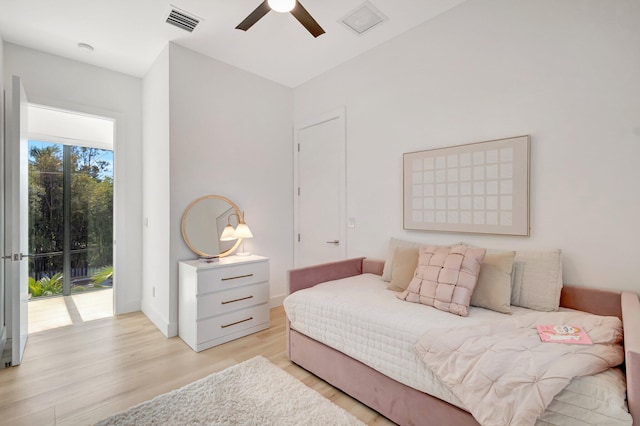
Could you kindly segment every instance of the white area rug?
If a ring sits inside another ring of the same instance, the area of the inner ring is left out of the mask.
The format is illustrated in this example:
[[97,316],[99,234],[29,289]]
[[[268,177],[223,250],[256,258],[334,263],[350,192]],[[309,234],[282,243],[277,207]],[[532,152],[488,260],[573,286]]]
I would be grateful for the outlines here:
[[296,425],[365,425],[361,421],[305,385],[261,356],[249,360],[138,405],[125,412],[113,416],[96,423],[100,426],[115,425]]

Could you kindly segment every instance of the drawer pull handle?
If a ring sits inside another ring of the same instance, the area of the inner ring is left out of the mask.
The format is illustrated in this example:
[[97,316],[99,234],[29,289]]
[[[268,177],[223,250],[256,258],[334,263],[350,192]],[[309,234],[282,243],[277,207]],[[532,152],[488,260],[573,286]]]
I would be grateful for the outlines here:
[[246,300],[253,298],[253,295],[251,295],[246,297],[232,300],[228,301],[222,301],[221,304],[223,304],[223,305],[232,303],[241,301]]
[[239,321],[230,324],[224,325],[222,325],[221,328],[225,328],[229,327],[245,322],[249,321],[253,319],[253,317],[249,317],[249,318]]
[[245,278],[253,276],[253,274],[247,274],[245,275],[237,276],[233,277],[223,278],[220,280],[225,281],[237,279]]

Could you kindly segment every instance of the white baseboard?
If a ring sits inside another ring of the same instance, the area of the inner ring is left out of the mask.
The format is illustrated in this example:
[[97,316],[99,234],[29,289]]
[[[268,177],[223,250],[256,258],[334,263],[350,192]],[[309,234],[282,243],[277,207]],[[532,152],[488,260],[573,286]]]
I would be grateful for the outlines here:
[[[9,350],[10,348],[6,346],[7,340],[7,331],[5,326],[3,324],[0,334],[0,369],[4,368],[5,364],[11,361],[11,355]],[[6,354],[5,352],[5,348],[7,348]]]
[[176,335],[177,333],[170,335],[171,328],[169,322],[151,305],[147,303],[143,300],[141,303],[141,310],[158,329],[167,337],[171,337]]
[[173,323],[169,322],[167,326],[167,330],[168,332],[167,337],[173,337],[178,336],[178,323],[176,322]]
[[269,305],[270,309],[273,308],[277,307],[282,306],[283,302],[287,295],[284,294],[280,295],[274,296],[270,298]]
[[122,305],[118,305],[114,306],[114,315],[120,315],[135,312],[141,311],[142,309],[142,305],[140,300],[135,300],[137,301],[132,301]]

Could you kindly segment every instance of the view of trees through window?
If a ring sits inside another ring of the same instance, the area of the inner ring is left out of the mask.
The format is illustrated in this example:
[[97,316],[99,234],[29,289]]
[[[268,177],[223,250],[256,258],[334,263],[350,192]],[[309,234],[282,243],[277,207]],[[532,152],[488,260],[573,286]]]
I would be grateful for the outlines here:
[[111,286],[113,271],[113,151],[94,148],[33,141],[29,141],[29,251],[31,255],[29,262],[29,292],[32,297],[66,294]]

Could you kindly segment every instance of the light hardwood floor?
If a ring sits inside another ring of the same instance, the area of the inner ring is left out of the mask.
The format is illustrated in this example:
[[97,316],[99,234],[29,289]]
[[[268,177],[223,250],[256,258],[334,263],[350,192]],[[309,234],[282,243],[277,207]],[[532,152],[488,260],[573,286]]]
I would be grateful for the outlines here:
[[393,425],[392,422],[289,361],[285,352],[285,319],[283,307],[271,309],[271,328],[196,354],[178,337],[166,339],[142,313],[136,313],[84,322],[30,334],[22,365],[0,370],[0,425],[87,425],[137,404],[260,354],[369,425]]
[[28,312],[28,327],[29,333],[35,333],[69,325],[113,316],[113,289],[110,288],[97,291],[92,291],[85,293],[77,293],[69,296],[47,297],[39,298],[29,301]]

